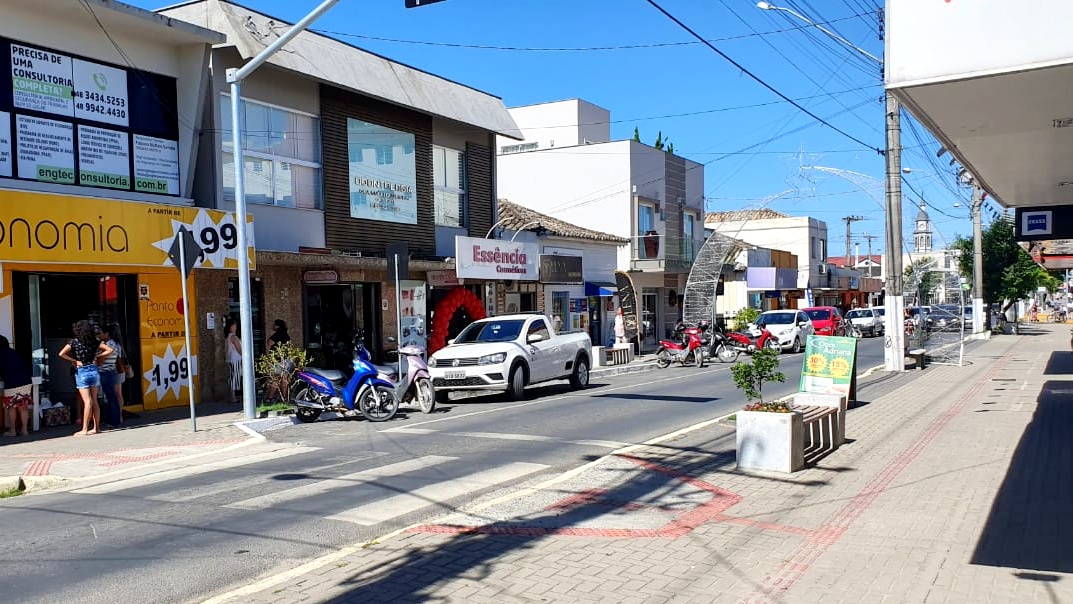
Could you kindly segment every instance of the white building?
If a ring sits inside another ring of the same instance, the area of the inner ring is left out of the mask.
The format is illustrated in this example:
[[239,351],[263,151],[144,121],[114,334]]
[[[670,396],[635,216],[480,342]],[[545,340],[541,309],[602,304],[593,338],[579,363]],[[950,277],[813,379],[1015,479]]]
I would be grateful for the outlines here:
[[630,273],[640,301],[641,322],[648,325],[645,342],[650,345],[671,332],[680,312],[679,301],[694,257],[704,238],[702,225],[704,184],[703,165],[633,140],[610,141],[610,111],[578,99],[516,108],[509,110],[524,138],[520,141],[497,139],[497,191],[501,197],[576,225],[626,238],[631,242],[618,250],[616,267]]

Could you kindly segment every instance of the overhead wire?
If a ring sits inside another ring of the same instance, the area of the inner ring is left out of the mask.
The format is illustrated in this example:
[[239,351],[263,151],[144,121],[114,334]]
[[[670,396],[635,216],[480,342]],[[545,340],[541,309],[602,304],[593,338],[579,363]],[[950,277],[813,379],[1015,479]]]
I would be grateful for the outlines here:
[[768,90],[791,104],[815,120],[847,138],[867,148],[875,149],[878,154],[882,151],[841,129],[822,118],[789,97],[758,76],[750,70],[732,58],[665,9],[655,0],[645,0],[651,5],[682,29],[687,32],[732,65]]

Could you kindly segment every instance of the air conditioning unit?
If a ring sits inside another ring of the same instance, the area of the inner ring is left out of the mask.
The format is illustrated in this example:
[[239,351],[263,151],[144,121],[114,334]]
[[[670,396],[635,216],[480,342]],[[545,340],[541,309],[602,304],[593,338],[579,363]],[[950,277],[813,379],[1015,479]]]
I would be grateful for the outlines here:
[[823,263],[819,265],[819,269],[818,273],[821,275],[826,275],[828,272],[828,265],[824,263]]
[[743,272],[747,270],[747,265],[743,263],[736,263],[733,269],[737,272]]

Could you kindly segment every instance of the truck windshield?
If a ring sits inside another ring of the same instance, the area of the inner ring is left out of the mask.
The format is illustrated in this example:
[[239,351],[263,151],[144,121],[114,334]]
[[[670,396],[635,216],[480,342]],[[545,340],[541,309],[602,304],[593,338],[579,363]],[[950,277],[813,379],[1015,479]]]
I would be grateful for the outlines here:
[[470,325],[453,341],[457,343],[500,342],[512,341],[517,339],[525,322],[524,320],[491,320],[477,322]]

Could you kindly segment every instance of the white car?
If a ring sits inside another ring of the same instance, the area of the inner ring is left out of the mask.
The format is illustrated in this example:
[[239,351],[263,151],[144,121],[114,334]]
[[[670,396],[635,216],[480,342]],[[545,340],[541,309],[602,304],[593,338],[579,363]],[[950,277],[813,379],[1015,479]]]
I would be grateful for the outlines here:
[[813,324],[806,314],[798,310],[789,309],[762,312],[754,324],[768,330],[776,339],[783,350],[789,350],[795,353],[802,351],[808,336],[814,334]]
[[851,322],[863,336],[881,336],[884,332],[884,314],[881,309],[867,308],[858,308],[849,310],[844,317]]
[[481,390],[504,391],[515,401],[522,397],[525,386],[546,381],[569,378],[572,388],[579,389],[587,386],[591,364],[591,340],[586,332],[556,334],[552,323],[545,315],[517,314],[482,319],[471,324],[445,347],[435,352],[427,362],[437,396],[442,403],[450,390]]

